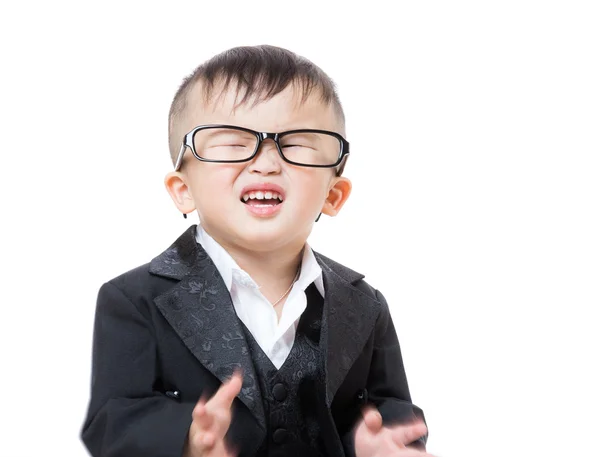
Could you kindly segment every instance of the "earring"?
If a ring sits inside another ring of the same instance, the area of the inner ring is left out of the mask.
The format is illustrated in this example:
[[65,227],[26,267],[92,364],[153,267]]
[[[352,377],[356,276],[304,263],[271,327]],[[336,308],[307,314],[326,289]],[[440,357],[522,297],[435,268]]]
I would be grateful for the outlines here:
[[187,215],[188,214],[184,213],[183,214],[184,219],[187,219]]
[[319,214],[316,219],[315,222],[318,222],[322,214],[323,213],[319,213]]

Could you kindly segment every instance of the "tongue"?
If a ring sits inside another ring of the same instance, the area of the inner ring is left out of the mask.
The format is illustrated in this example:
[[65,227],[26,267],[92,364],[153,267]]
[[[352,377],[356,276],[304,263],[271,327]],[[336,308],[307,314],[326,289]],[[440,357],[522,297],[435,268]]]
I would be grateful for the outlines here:
[[280,203],[279,199],[249,199],[246,203],[246,204],[254,206],[261,205],[276,205]]

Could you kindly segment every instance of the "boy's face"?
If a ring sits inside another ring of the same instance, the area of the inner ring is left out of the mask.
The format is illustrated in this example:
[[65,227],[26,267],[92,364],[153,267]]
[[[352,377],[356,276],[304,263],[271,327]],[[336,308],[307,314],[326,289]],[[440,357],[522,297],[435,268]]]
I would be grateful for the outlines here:
[[[255,252],[265,252],[286,247],[299,248],[304,244],[320,211],[333,217],[340,210],[350,193],[351,185],[348,179],[335,176],[335,169],[303,167],[289,164],[281,158],[273,141],[265,140],[253,160],[241,163],[208,163],[197,160],[188,149],[180,172],[172,172],[167,175],[165,184],[179,210],[187,214],[196,208],[202,225],[209,234],[227,248],[233,246]],[[294,129],[310,128],[334,131],[343,134],[342,127],[332,107],[325,105],[315,93],[302,103],[296,90],[291,86],[272,98],[255,105],[250,102],[233,109],[236,104],[236,92],[230,90],[207,106],[202,102],[198,88],[189,97],[187,110],[182,116],[176,134],[181,138],[196,126],[208,124],[224,124],[244,127],[263,132],[281,132]],[[283,200],[274,207],[259,206],[256,200],[244,201],[244,196],[266,185],[279,189]]]

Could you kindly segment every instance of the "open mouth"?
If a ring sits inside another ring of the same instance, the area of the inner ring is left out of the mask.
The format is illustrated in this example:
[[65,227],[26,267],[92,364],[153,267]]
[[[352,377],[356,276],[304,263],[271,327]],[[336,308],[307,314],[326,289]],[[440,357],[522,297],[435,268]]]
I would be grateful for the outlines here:
[[276,192],[272,191],[251,191],[243,194],[240,200],[241,202],[251,206],[260,207],[270,207],[280,205],[283,201],[282,195]]

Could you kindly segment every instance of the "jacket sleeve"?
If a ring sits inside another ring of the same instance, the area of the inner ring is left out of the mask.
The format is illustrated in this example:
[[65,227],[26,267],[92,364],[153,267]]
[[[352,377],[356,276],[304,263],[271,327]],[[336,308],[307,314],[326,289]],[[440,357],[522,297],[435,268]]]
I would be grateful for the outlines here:
[[127,297],[114,284],[106,283],[99,289],[94,328],[91,388],[91,396],[87,414],[81,434],[82,440],[93,457],[177,457],[182,455],[183,448],[192,419],[191,414],[195,405],[190,403],[179,403],[154,389],[157,368],[156,343],[149,321]]
[[[399,343],[386,300],[380,292],[376,290],[376,297],[382,305],[382,310],[375,327],[373,351],[366,389],[366,402],[376,407],[381,414],[384,426],[392,426],[397,424],[409,422],[417,417],[425,421],[423,411],[412,403]],[[347,457],[355,457],[353,434],[354,436],[354,428],[342,438]],[[424,450],[427,437],[427,435],[409,445]]]

